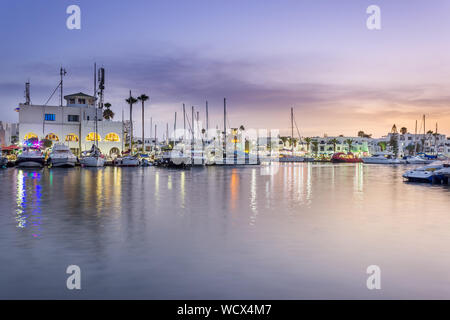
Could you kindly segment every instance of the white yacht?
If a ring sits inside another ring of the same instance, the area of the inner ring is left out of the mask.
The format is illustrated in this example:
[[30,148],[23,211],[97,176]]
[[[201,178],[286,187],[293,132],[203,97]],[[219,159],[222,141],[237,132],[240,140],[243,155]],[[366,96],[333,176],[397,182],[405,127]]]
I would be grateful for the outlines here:
[[395,164],[406,163],[396,158],[395,157],[392,153],[386,152],[378,152],[369,157],[362,157],[363,163],[372,164]]
[[411,170],[409,170],[403,174],[403,177],[412,182],[433,182],[433,179],[436,178],[435,175],[439,174],[439,170],[443,169],[445,164],[447,168],[448,164],[441,161],[436,161],[428,165]]
[[113,166],[124,167],[136,167],[140,165],[140,161],[138,157],[134,156],[126,156],[122,157],[119,157],[115,159],[113,163],[115,165]]
[[48,164],[53,167],[73,167],[75,166],[77,161],[77,157],[71,152],[69,147],[61,143],[59,143],[54,145],[47,161]]
[[421,157],[419,156],[407,156],[402,159],[405,161],[409,164],[427,164],[433,162],[429,160]]
[[94,144],[91,149],[88,151],[84,151],[82,156],[80,160],[80,164],[85,167],[103,167],[105,162],[105,159],[98,147],[97,148]]
[[17,158],[16,162],[15,162],[18,167],[43,167],[45,163],[45,157],[39,149],[27,148],[23,150],[23,151]]

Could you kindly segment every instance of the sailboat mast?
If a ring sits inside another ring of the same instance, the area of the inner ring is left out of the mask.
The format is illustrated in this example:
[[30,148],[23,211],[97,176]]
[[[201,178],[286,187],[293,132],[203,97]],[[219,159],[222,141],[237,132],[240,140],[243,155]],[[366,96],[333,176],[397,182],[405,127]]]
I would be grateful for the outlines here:
[[129,143],[130,151],[130,155],[132,155],[133,149],[132,151],[133,135],[133,129],[132,112],[131,90],[129,91],[130,109],[130,128],[129,126],[130,134],[130,145]]
[[174,137],[174,144],[176,139],[176,134],[177,118],[177,112],[175,112],[174,119],[174,135],[173,133]]
[[206,101],[206,139],[208,139],[209,121],[208,106],[208,101]]
[[183,102],[183,130],[184,128],[183,133],[183,140],[187,139],[186,138],[186,116],[185,109],[185,105]]
[[423,150],[421,151],[425,152],[425,148],[426,134],[425,122],[426,123],[425,117],[425,113],[423,116],[424,135],[423,142]]
[[414,155],[416,155],[417,149],[417,119],[415,122],[415,128],[414,143]]
[[293,138],[294,134],[293,133],[294,129],[293,120],[293,109],[291,106],[291,151],[293,156],[294,152],[294,142]]
[[225,164],[226,154],[226,141],[227,137],[226,130],[226,98],[224,98],[224,123],[223,144],[223,154],[224,162]]
[[97,78],[96,79],[97,74],[96,63],[94,63],[94,100],[95,118],[94,116],[95,122],[94,127],[95,137],[94,139],[96,147],[98,147],[98,141],[97,137],[98,137],[97,118]]
[[438,124],[436,121],[436,125],[435,138],[435,149],[436,155],[438,154],[437,145],[437,140],[438,136],[437,138],[438,132]]
[[191,159],[193,159],[194,153],[194,106],[192,106],[191,117],[191,129],[192,133],[191,150]]
[[155,134],[154,132],[155,136],[155,149],[156,151],[157,139],[157,124],[155,124]]

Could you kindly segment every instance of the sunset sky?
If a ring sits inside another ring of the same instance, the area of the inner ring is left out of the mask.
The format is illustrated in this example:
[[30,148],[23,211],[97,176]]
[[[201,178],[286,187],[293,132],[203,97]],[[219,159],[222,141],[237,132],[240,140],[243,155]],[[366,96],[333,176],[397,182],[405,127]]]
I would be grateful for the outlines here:
[[[17,122],[18,118],[13,109],[23,100],[24,83],[29,79],[31,83],[31,99],[34,104],[44,104],[58,83],[61,64],[68,72],[65,81],[65,94],[82,91],[91,94],[93,90],[93,63],[106,67],[106,101],[112,103],[116,118],[120,121],[123,108],[128,119],[128,107],[124,101],[130,88],[135,96],[145,92],[149,97],[145,128],[149,128],[151,115],[161,129],[169,122],[172,128],[175,110],[180,117],[182,103],[195,106],[204,115],[205,100],[209,101],[211,126],[222,125],[222,99],[227,96],[230,126],[237,127],[242,124],[248,128],[275,128],[286,134],[290,125],[290,106],[295,108],[296,121],[302,135],[355,135],[360,129],[377,137],[387,133],[394,123],[399,127],[405,126],[413,133],[415,120],[427,114],[429,130],[438,122],[440,133],[450,134],[450,1],[318,0],[269,1],[251,0],[134,0],[84,1],[3,0],[0,4],[0,34],[2,41],[0,53],[0,121]],[[366,28],[366,9],[371,3],[381,7],[382,30],[372,32]],[[66,7],[75,3],[81,7],[81,30],[67,30],[66,25]],[[135,107],[136,129],[140,131],[140,109]],[[49,104],[59,104],[57,94]]]

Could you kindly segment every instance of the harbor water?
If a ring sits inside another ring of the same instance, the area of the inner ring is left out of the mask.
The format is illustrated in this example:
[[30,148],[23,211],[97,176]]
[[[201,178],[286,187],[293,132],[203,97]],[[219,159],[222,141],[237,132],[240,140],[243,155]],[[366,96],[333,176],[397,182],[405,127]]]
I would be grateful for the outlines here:
[[[410,167],[402,165],[392,166],[355,164],[307,163],[285,164],[267,166],[209,167],[176,170],[154,167],[140,168],[90,168],[24,170],[15,168],[0,170],[0,299],[98,298],[129,299],[241,299],[426,298],[450,299],[450,190],[448,186],[403,182],[402,173]],[[81,290],[67,290],[68,265],[78,265],[81,270]],[[381,290],[367,289],[367,268],[375,264],[381,269]]]

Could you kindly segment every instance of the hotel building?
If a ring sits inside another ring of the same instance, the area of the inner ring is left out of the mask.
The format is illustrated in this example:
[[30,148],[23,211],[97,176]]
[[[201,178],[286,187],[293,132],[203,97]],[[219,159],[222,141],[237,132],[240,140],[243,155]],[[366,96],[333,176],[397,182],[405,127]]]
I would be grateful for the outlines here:
[[52,106],[42,105],[20,104],[18,109],[19,115],[19,141],[22,143],[31,138],[44,139],[52,140],[54,142],[63,142],[67,144],[75,155],[79,155],[81,151],[89,150],[95,142],[95,118],[97,114],[97,135],[98,145],[103,154],[109,156],[115,154],[120,154],[124,148],[124,127],[122,121],[115,121],[104,119],[101,109],[95,107],[95,97],[80,92],[80,93],[63,96],[66,101],[66,106]]

